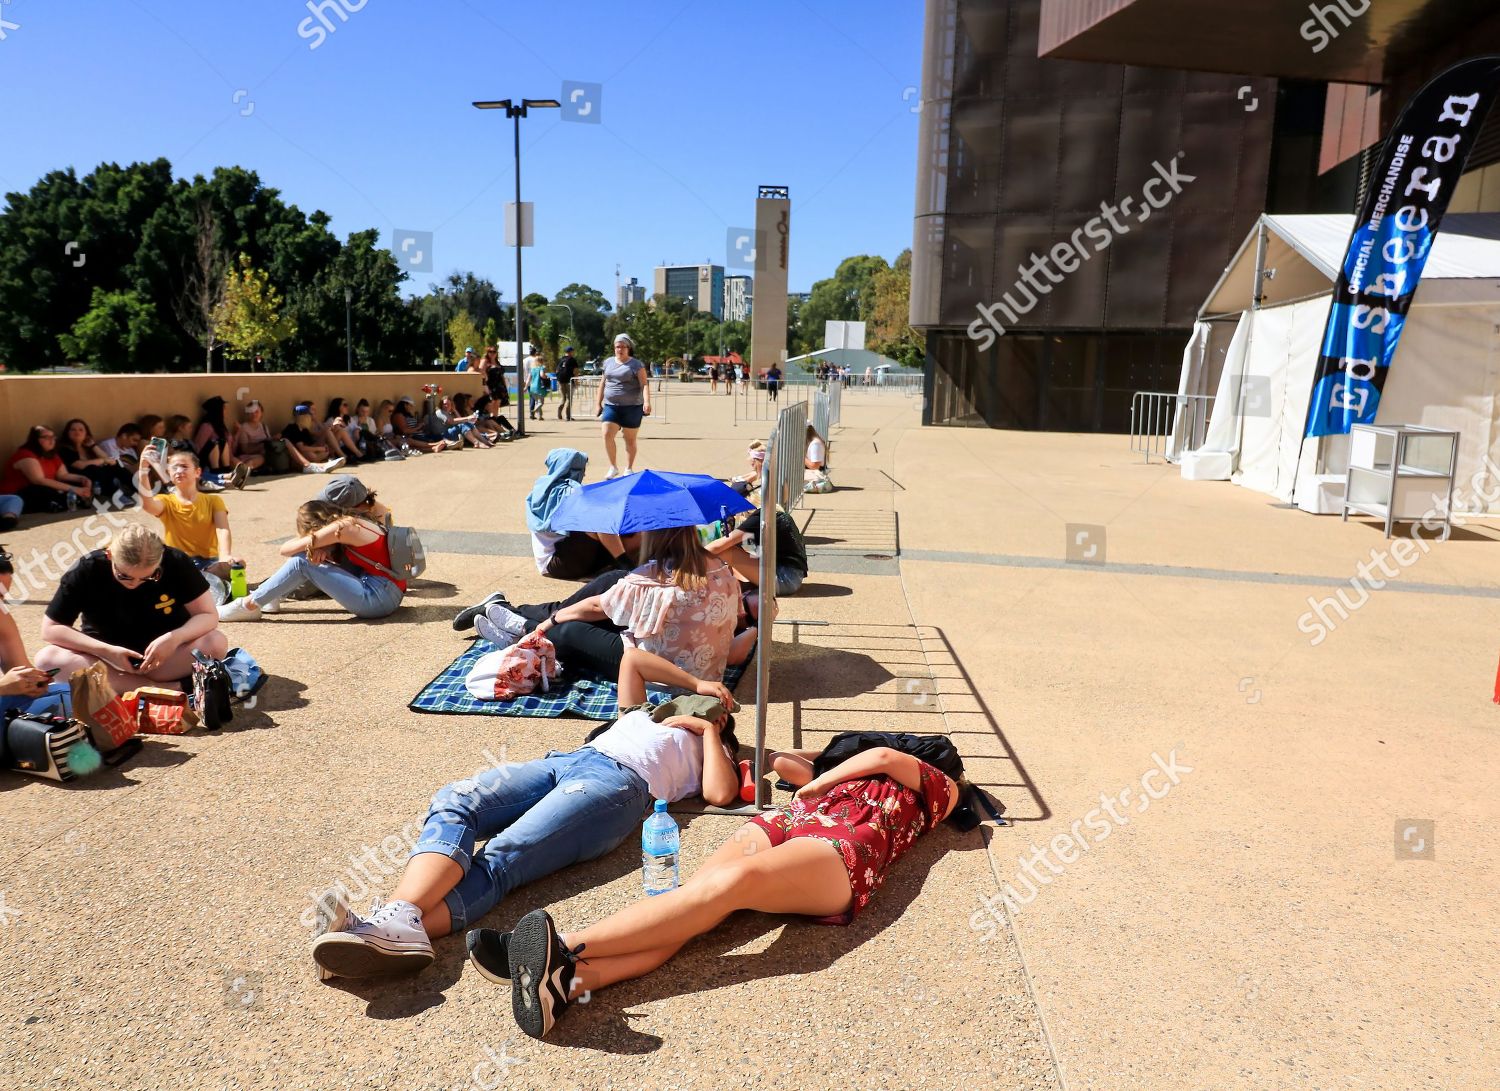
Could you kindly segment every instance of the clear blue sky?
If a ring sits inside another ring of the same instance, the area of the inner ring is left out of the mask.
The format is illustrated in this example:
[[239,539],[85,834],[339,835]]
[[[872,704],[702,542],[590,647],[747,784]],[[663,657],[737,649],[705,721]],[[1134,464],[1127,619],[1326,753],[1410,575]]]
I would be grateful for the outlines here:
[[367,0],[327,34],[300,0],[0,0],[5,38],[0,44],[0,187],[25,191],[50,170],[168,157],[180,177],[235,163],[251,169],[305,212],[323,209],[339,237],[374,226],[388,246],[393,229],[435,231],[433,274],[414,273],[406,289],[419,292],[447,271],[472,270],[492,278],[510,300],[514,286],[513,252],[502,249],[502,206],[513,190],[511,122],[468,105],[479,98],[559,97],[563,80],[602,84],[598,124],[562,121],[555,110],[522,121],[523,198],[536,202],[537,246],[526,252],[526,290],[550,294],[577,279],[612,295],[616,262],[647,285],[657,263],[724,262],[726,229],[752,225],[756,186],[785,183],[792,195],[791,288],[804,291],[852,253],[876,253],[892,260],[912,239],[922,0],[712,0],[530,4],[492,0]]

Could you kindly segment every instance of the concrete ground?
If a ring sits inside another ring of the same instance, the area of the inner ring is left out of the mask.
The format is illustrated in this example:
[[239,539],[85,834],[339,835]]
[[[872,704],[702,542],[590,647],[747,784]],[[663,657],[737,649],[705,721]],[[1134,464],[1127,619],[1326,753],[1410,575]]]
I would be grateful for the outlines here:
[[[1500,522],[1476,522],[1419,558],[1314,646],[1298,625],[1313,598],[1329,597],[1384,540],[1372,523],[1309,517],[1227,484],[1193,483],[1128,455],[1124,438],[918,428],[918,400],[852,390],[831,448],[836,494],[809,498],[804,512],[814,574],[782,614],[775,638],[770,735],[773,746],[863,726],[948,732],[1015,822],[961,836],[944,827],[918,844],[857,925],[844,930],[742,914],[649,978],[600,992],[541,1043],[514,1028],[506,996],[465,967],[458,939],[441,940],[433,968],[390,985],[316,983],[300,917],[316,892],[339,879],[389,892],[404,828],[416,829],[433,789],[487,765],[577,746],[586,722],[414,715],[406,702],[466,645],[447,625],[454,610],[498,586],[517,599],[554,597],[568,587],[536,576],[519,503],[552,445],[601,449],[592,424],[544,422],[537,437],[495,451],[440,455],[361,473],[430,544],[430,570],[394,617],[372,625],[347,621],[319,602],[231,631],[276,677],[239,732],[151,741],[141,759],[74,787],[0,774],[0,951],[0,1088],[258,1088],[658,1087],[1481,1088],[1500,1086],[1495,1074],[1496,708],[1491,702]],[[644,466],[729,474],[766,424],[733,424],[728,400],[674,388],[667,420],[643,431]],[[484,921],[502,929],[538,905],[575,927],[638,897],[638,857],[634,843],[516,893]],[[237,543],[257,579],[270,571],[296,505],[321,484],[311,477],[261,482],[230,498]],[[685,874],[735,828],[733,817],[686,816]],[[33,526],[6,541],[22,559],[81,530],[79,519]],[[21,630],[34,640],[41,606],[18,607]]]

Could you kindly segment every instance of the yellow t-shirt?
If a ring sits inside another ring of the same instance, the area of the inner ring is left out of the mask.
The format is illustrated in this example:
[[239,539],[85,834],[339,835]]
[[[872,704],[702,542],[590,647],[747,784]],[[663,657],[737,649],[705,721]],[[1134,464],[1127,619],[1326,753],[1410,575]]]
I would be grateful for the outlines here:
[[174,492],[159,496],[165,507],[160,517],[163,527],[163,539],[166,545],[179,549],[191,557],[214,558],[218,556],[218,543],[213,520],[216,512],[228,512],[222,497],[215,494],[199,493],[191,503]]

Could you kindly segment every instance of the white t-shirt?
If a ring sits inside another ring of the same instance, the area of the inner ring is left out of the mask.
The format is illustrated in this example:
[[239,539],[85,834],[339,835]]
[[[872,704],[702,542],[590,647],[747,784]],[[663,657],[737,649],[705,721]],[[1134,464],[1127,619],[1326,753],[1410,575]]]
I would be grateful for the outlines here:
[[531,531],[534,558],[538,571],[545,575],[547,565],[554,556],[556,544],[566,537],[564,533],[548,531]]
[[654,798],[675,802],[701,793],[704,755],[703,737],[688,730],[664,726],[653,721],[649,711],[643,709],[628,713],[589,744],[594,749],[634,771],[646,781]]
[[821,464],[826,461],[826,450],[824,442],[821,438],[815,438],[807,444],[806,461],[815,462]]

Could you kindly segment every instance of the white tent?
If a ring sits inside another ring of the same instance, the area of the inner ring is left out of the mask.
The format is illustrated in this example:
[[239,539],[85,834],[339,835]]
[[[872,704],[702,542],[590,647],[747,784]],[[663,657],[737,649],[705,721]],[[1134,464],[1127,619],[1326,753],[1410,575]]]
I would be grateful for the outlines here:
[[[1179,393],[1216,393],[1206,437],[1198,449],[1181,454],[1184,477],[1233,481],[1312,511],[1337,511],[1348,459],[1347,435],[1302,441],[1312,384],[1333,287],[1355,223],[1351,215],[1263,216],[1202,308],[1196,333],[1184,357]],[[1425,272],[1382,394],[1376,421],[1458,430],[1460,440],[1454,508],[1473,508],[1475,491],[1492,493],[1486,481],[1491,465],[1500,465],[1500,215],[1465,214],[1446,217]]]

